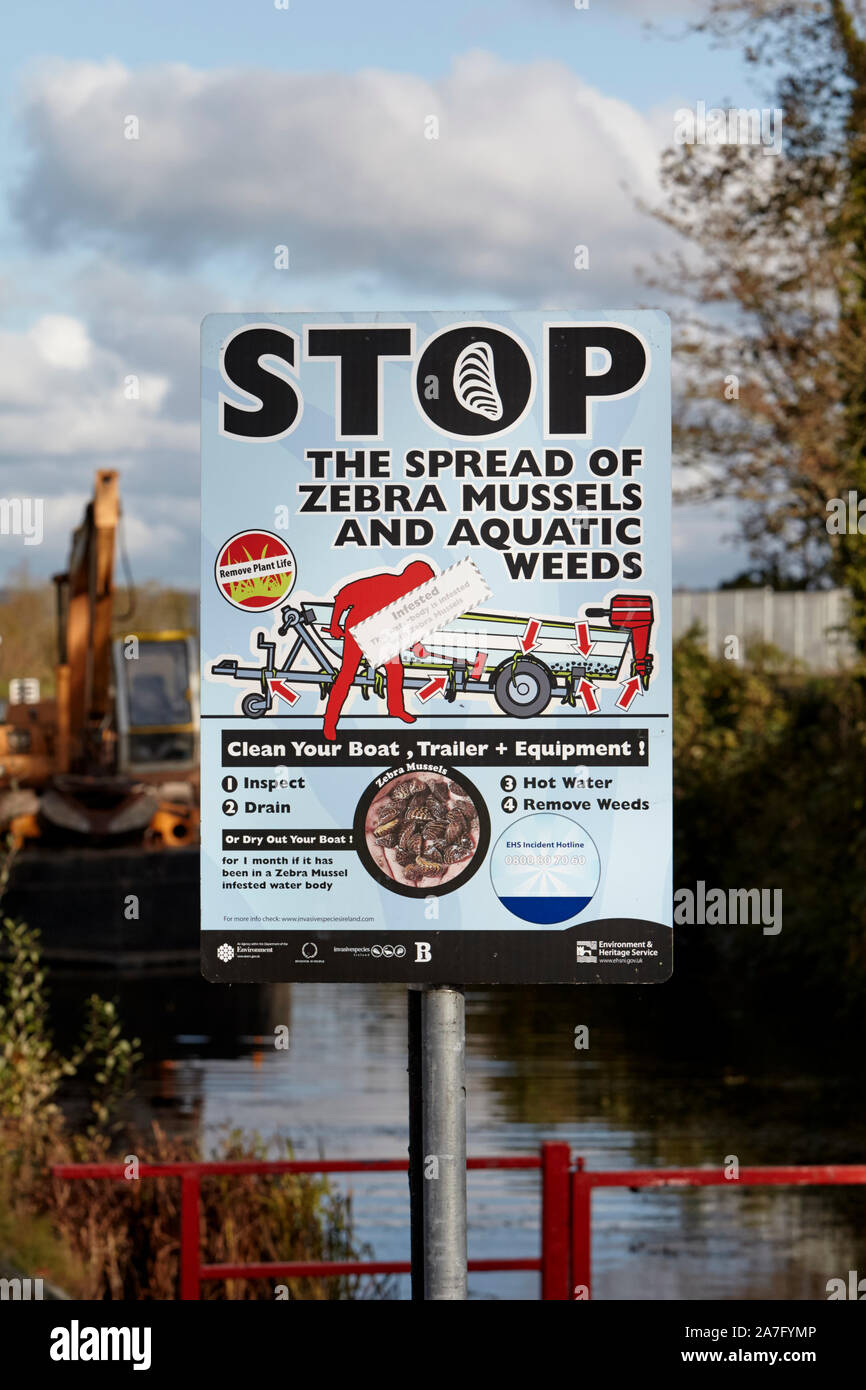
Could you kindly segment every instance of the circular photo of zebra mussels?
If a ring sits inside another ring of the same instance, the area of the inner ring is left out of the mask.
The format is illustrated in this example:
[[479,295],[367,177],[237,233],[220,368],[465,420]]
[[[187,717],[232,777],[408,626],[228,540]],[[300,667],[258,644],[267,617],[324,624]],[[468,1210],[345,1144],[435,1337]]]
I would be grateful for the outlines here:
[[384,785],[372,788],[372,797],[364,797],[362,859],[380,883],[400,893],[421,897],[450,891],[474,873],[483,858],[489,842],[489,822],[482,798],[464,778],[427,771],[408,771],[394,777],[379,779]]

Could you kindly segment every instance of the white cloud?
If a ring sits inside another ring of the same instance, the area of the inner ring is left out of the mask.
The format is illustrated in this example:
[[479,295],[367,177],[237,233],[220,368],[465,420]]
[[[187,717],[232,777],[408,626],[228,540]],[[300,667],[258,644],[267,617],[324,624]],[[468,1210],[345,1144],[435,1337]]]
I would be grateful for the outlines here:
[[[670,115],[659,110],[649,117],[593,88],[560,63],[511,64],[474,52],[436,83],[393,71],[304,75],[267,71],[198,72],[175,64],[131,72],[118,63],[53,63],[33,78],[22,105],[29,152],[14,206],[38,250],[90,244],[100,252],[63,287],[70,303],[15,332],[0,333],[0,490],[25,474],[29,491],[46,499],[46,543],[35,563],[58,567],[97,466],[120,467],[128,541],[137,576],[196,581],[198,326],[205,311],[293,302],[324,302],[354,274],[371,304],[446,297],[482,308],[486,296],[572,308],[635,303],[650,297],[634,272],[667,244],[660,227],[634,209],[634,194],[654,202],[659,151],[670,139]],[[697,545],[678,542],[679,567],[691,574],[713,543],[709,525]],[[274,294],[273,247],[283,241],[290,246],[292,269]],[[591,272],[573,270],[573,248],[580,242],[590,246]],[[142,385],[138,402],[124,399],[123,380],[134,372]],[[132,113],[140,120],[140,140],[125,141],[122,123]],[[439,118],[439,141],[423,138],[428,115]],[[209,256],[218,256],[208,285],[197,274]]]
[[[190,546],[196,556],[195,538],[199,524],[198,496],[181,498],[161,495],[158,490],[136,491],[133,460],[118,459],[122,510],[121,525],[125,549],[136,583],[155,578],[165,583],[194,587],[197,579],[195,559],[190,560]],[[78,478],[80,489],[60,491],[44,499],[43,524],[43,544],[39,547],[26,546],[20,537],[4,537],[4,559],[11,569],[24,558],[31,573],[50,573],[66,566],[73,532],[80,523],[87,503],[92,495],[93,469],[88,473],[82,470]],[[116,572],[118,582],[125,582],[125,574],[118,565]]]
[[[83,325],[73,318],[42,318],[23,332],[0,332],[0,459],[12,456],[63,456],[88,453],[103,457],[120,451],[138,453],[155,448],[193,450],[198,445],[195,421],[174,421],[163,416],[162,408],[170,383],[157,373],[133,373],[117,353],[94,348]],[[128,398],[124,391],[128,376],[137,375],[138,398]]]
[[[44,544],[21,551],[16,537],[6,537],[0,556],[4,570],[24,556],[32,571],[46,575],[65,566],[71,532],[79,522],[98,466],[119,469],[127,544],[137,579],[159,578],[192,586],[196,583],[198,512],[198,333],[201,316],[216,308],[233,307],[210,286],[190,276],[127,268],[102,258],[52,284],[52,293],[65,312],[24,321],[18,331],[0,332],[0,496],[27,495],[44,499]],[[123,388],[133,374],[138,380],[139,399],[127,400]],[[88,347],[77,355],[65,349],[77,343]]]
[[[400,284],[501,294],[520,302],[569,296],[569,303],[633,299],[639,292],[633,271],[643,252],[662,242],[663,232],[634,209],[633,195],[655,196],[659,141],[650,124],[624,101],[606,97],[558,62],[511,64],[477,51],[457,59],[451,73],[437,81],[386,71],[316,74],[239,70],[199,72],[177,64],[130,71],[116,63],[51,63],[31,79],[22,108],[31,155],[13,205],[30,234],[52,247],[77,238],[167,267],[186,267],[214,253],[241,250],[256,267],[271,265],[275,244],[288,243],[294,273],[374,271]],[[590,273],[573,269],[574,245],[590,247]],[[140,139],[124,139],[124,119],[134,113],[140,122]],[[425,119],[436,115],[440,138],[425,139]]]
[[77,370],[87,366],[91,360],[92,346],[84,324],[80,320],[64,315],[46,315],[39,319],[30,330],[30,335],[46,363],[53,367],[66,368]]
[[[196,535],[200,521],[200,506],[198,496],[193,497],[154,499],[154,504],[148,506],[147,515],[133,512],[127,504],[124,514],[127,549],[135,570],[143,576],[169,580],[181,577],[187,583],[195,583],[195,574],[190,575],[190,567],[185,561],[185,553],[191,537]],[[179,555],[184,557],[179,563]]]

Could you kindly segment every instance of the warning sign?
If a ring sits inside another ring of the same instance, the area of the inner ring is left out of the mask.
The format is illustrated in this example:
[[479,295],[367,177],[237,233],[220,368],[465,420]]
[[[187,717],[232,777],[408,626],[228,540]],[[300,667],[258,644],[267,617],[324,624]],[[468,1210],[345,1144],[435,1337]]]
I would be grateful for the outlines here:
[[664,315],[648,311],[577,318],[539,313],[392,315],[214,315],[203,322],[202,507],[202,958],[212,981],[379,980],[468,983],[661,981],[671,974],[671,794],[669,325]]

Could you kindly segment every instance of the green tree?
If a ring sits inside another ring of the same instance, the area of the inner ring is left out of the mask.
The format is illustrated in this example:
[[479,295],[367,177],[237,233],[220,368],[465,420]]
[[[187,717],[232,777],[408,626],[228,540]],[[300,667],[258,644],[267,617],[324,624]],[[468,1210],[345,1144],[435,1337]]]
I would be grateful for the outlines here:
[[704,18],[690,27],[725,43],[741,45],[748,61],[764,72],[783,117],[783,146],[778,155],[758,145],[680,145],[665,152],[661,170],[665,199],[654,214],[685,241],[655,280],[686,300],[686,309],[678,315],[681,393],[675,434],[679,457],[689,468],[693,498],[732,496],[741,504],[743,531],[759,573],[775,573],[806,588],[841,582],[853,590],[857,639],[866,648],[866,573],[862,536],[828,532],[827,501],[853,489],[866,497],[866,71],[863,0],[708,0]]

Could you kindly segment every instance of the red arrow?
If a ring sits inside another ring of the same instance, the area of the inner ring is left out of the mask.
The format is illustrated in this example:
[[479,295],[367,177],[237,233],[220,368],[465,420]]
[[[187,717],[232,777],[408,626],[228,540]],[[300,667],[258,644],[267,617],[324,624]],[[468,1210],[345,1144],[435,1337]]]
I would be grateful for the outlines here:
[[423,688],[418,691],[418,698],[424,703],[434,696],[441,693],[445,688],[447,684],[447,676],[435,676]]
[[599,707],[599,702],[592,686],[584,677],[580,681],[576,692],[583,702],[586,708],[587,712],[591,714],[598,711]]
[[525,655],[534,648],[541,625],[540,621],[535,619],[528,619],[524,634],[520,640],[520,647]]
[[269,678],[269,683],[272,693],[278,695],[282,698],[292,707],[300,698],[299,694],[292,689],[281,680],[273,678]]
[[635,676],[627,680],[623,685],[620,696],[615,702],[617,707],[627,710],[640,690],[640,679]]
[[575,646],[578,653],[584,656],[588,655],[591,649],[592,645],[589,635],[589,624],[585,621],[575,623],[577,639]]

